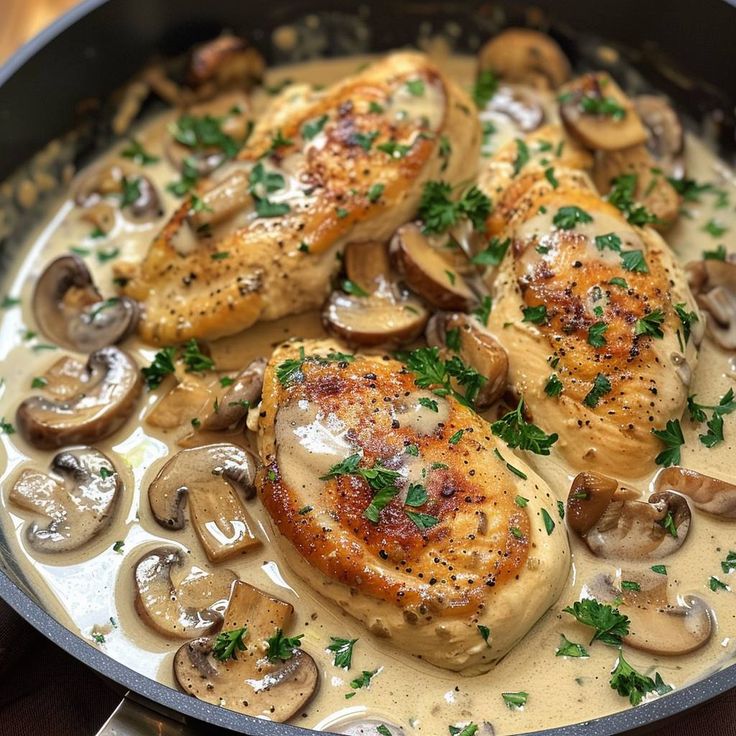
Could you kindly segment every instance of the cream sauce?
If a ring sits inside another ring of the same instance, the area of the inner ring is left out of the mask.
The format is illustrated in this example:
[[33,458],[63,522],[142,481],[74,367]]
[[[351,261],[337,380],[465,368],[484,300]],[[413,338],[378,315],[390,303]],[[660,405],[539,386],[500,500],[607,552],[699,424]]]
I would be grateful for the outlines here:
[[[607,684],[617,652],[599,644],[589,647],[590,659],[555,658],[561,635],[586,644],[590,633],[562,612],[601,571],[625,580],[638,566],[617,567],[595,557],[573,537],[574,561],[567,589],[559,601],[497,667],[485,675],[465,678],[399,654],[319,596],[285,564],[257,501],[247,503],[263,547],[224,564],[243,579],[294,604],[293,633],[304,633],[303,647],[318,660],[322,689],[295,722],[318,729],[330,729],[349,716],[366,715],[398,723],[407,734],[445,734],[448,725],[490,722],[498,735],[550,727],[594,718],[629,707]],[[23,534],[30,518],[7,501],[10,483],[24,466],[46,470],[53,453],[34,450],[17,434],[2,434],[2,523],[11,548],[44,605],[67,627],[123,664],[173,687],[172,659],[182,641],[166,640],[145,625],[134,610],[132,567],[148,549],[166,542],[190,551],[187,562],[210,570],[190,524],[181,532],[167,532],[154,522],[146,498],[147,485],[191,428],[160,429],[144,422],[160,391],[146,394],[136,415],[113,437],[96,445],[116,463],[126,488],[110,527],[83,550],[54,557],[31,552]],[[165,160],[161,145],[173,112],[142,125],[135,133],[146,149],[163,158],[144,170],[159,186],[166,213],[160,222],[135,225],[118,214],[109,237],[98,242],[70,200],[60,202],[48,222],[19,251],[2,293],[22,298],[22,307],[5,310],[0,328],[0,356],[3,382],[0,392],[0,415],[11,421],[20,400],[30,394],[32,377],[42,374],[62,353],[43,347],[44,337],[25,334],[34,327],[29,303],[33,284],[46,263],[74,246],[88,250],[87,262],[104,294],[112,296],[112,260],[103,259],[116,247],[124,259],[138,259],[178,201],[164,189],[177,176]],[[650,656],[627,648],[626,659],[646,675],[658,670],[665,681],[679,688],[736,661],[736,602],[733,591],[710,592],[706,583],[713,574],[736,587],[735,577],[722,575],[719,563],[733,545],[734,526],[696,512],[688,541],[678,553],[666,560],[671,597],[697,593],[713,607],[718,628],[708,645],[692,655],[671,658]],[[687,152],[688,175],[699,180],[715,180],[732,194],[730,204],[718,209],[716,197],[706,193],[701,204],[686,204],[690,217],[682,217],[666,238],[682,262],[722,243],[733,244],[735,191],[733,175],[690,135]],[[316,337],[323,334],[316,314],[310,313],[252,327],[245,333],[212,344],[212,355],[220,371],[235,371],[288,336]],[[335,463],[348,452],[337,427],[315,407],[304,406],[305,416],[283,417],[279,431],[298,433],[305,463]],[[725,442],[708,451],[696,439],[701,429],[684,420],[683,465],[732,481],[736,414],[725,416]],[[710,405],[734,385],[733,361],[706,339],[691,391]],[[355,70],[365,58],[308,63],[271,72],[270,85],[286,78],[328,84]],[[558,459],[533,457],[535,465],[561,499],[567,495],[572,473]],[[330,636],[358,639],[350,672],[335,668],[326,649]],[[468,87],[476,60],[454,56],[443,61],[448,71]],[[350,681],[362,670],[379,670],[370,686],[346,701]],[[130,338],[124,346],[143,365],[149,364],[157,350]],[[506,709],[501,692],[528,691],[530,700],[522,710]],[[702,229],[711,217],[731,228],[722,240],[715,240]],[[417,411],[414,420],[419,431],[439,419]],[[498,124],[499,132],[487,137],[486,153],[498,144],[493,138],[511,135]],[[113,159],[123,146],[118,146],[103,158]],[[255,105],[262,105],[265,93],[256,93]],[[642,490],[652,479],[641,479]]]

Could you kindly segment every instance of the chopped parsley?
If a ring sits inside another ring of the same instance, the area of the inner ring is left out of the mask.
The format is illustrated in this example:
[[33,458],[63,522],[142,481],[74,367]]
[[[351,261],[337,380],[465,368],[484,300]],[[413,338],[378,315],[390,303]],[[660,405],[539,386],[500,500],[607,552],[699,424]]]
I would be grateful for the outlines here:
[[495,94],[498,88],[498,81],[494,74],[491,70],[486,69],[479,72],[472,90],[472,96],[477,108],[481,109],[485,108],[488,103]]
[[621,589],[624,590],[634,591],[637,592],[641,590],[640,584],[634,581],[623,580],[621,583]]
[[528,697],[528,693],[521,691],[517,692],[508,692],[502,693],[502,698],[507,707],[512,710],[520,709],[527,703]]
[[198,150],[210,148],[218,148],[229,158],[233,158],[237,153],[240,147],[234,139],[223,131],[222,126],[223,118],[206,115],[201,117],[187,114],[179,117],[171,131],[175,140],[186,147]]
[[681,460],[681,447],[685,442],[681,426],[679,420],[668,420],[664,429],[660,430],[652,428],[651,433],[663,443],[664,449],[655,457],[655,463],[664,467],[675,465],[679,465]]
[[[362,671],[361,674],[350,682],[350,687],[354,689],[368,688],[373,677],[378,673],[378,669],[371,671]],[[346,699],[354,696],[355,692],[346,694]]]
[[725,246],[722,244],[712,251],[703,251],[702,254],[704,260],[716,260],[725,261],[727,256],[727,252]]
[[522,307],[523,317],[522,321],[539,325],[542,324],[546,324],[548,320],[546,305],[542,304],[528,307]]
[[213,657],[220,661],[226,661],[229,659],[237,660],[237,651],[245,651],[246,647],[244,640],[247,633],[247,626],[234,630],[222,632],[217,636],[212,652]]
[[621,288],[628,289],[628,284],[626,280],[620,277],[614,277],[608,282],[610,285],[617,286]]
[[576,206],[565,206],[558,209],[557,213],[553,216],[553,225],[564,230],[569,230],[573,229],[579,224],[591,223],[593,219],[587,212]]
[[414,79],[406,82],[405,86],[408,91],[412,96],[419,97],[423,96],[425,92],[425,84],[423,80],[419,79]]
[[488,243],[486,248],[472,256],[471,261],[475,265],[495,266],[499,265],[502,261],[510,245],[510,237],[502,241],[494,235]]
[[500,419],[491,424],[491,428],[494,435],[500,437],[511,448],[518,448],[542,455],[549,455],[551,446],[557,441],[558,437],[556,433],[548,435],[540,428],[534,424],[526,421],[523,416],[524,410],[524,401],[521,397],[516,408],[506,414]]
[[650,568],[654,573],[663,575],[667,575],[667,569],[665,565],[657,564],[659,565],[654,565]]
[[729,590],[729,586],[721,581],[720,579],[714,576],[711,576],[708,583],[709,587],[711,591],[716,592],[719,590]]
[[294,650],[300,647],[303,634],[292,637],[285,637],[281,629],[277,628],[275,634],[266,640],[267,647],[266,652],[267,659],[272,662],[279,661],[286,661],[292,658],[294,654]]
[[594,629],[595,632],[590,642],[600,641],[607,645],[617,647],[621,645],[623,639],[629,632],[629,620],[627,616],[620,614],[618,609],[606,604],[602,604],[594,598],[586,598],[576,602],[571,606],[564,608],[563,612],[571,614],[579,622]]
[[559,186],[559,182],[556,178],[554,172],[554,167],[547,167],[544,171],[544,176],[554,189],[555,189]]
[[4,415],[0,420],[0,433],[4,434],[9,435],[15,434],[16,431],[13,425],[5,420]]
[[607,249],[619,253],[621,252],[621,246],[622,242],[620,237],[614,233],[607,233],[607,234],[596,236],[594,240],[596,247],[601,252]]
[[589,654],[583,645],[571,641],[562,633],[559,645],[555,652],[555,656],[560,657],[589,658]]
[[541,513],[547,535],[551,535],[554,530],[556,525],[550,514],[548,513],[546,509],[542,508]]
[[724,574],[729,574],[736,569],[736,552],[732,551],[729,551],[725,559],[721,561],[721,568]]
[[642,205],[636,203],[634,198],[637,186],[638,178],[637,174],[621,174],[613,180],[612,187],[607,197],[608,201],[615,206],[623,213],[630,224],[637,226],[642,226],[657,222],[657,217],[651,213]]
[[43,388],[48,385],[48,380],[42,376],[32,378],[31,388],[36,389]]
[[457,431],[450,437],[448,441],[449,443],[454,445],[458,443],[461,439],[464,433],[464,429],[461,429]]
[[156,353],[152,362],[150,365],[141,369],[146,385],[150,391],[159,386],[167,375],[175,371],[174,361],[175,351],[175,347],[166,347]]
[[202,353],[195,338],[191,338],[184,346],[184,350],[182,355],[182,359],[186,367],[187,372],[205,372],[211,370],[215,367],[214,361],[208,356]]
[[587,343],[595,348],[603,347],[606,343],[605,334],[608,330],[608,326],[605,322],[599,321],[590,326],[587,336]]
[[378,145],[377,149],[395,159],[400,159],[406,156],[411,149],[411,145],[404,144],[391,140]]
[[[527,475],[524,472],[507,462],[497,448],[494,448],[494,454],[501,462],[505,464],[506,468],[515,475],[525,480],[527,479]],[[522,497],[517,495],[516,499],[517,503],[520,507],[523,507],[521,503],[518,503],[520,498],[525,501],[529,500]],[[527,504],[523,504],[524,506]]]
[[303,138],[310,141],[320,133],[324,127],[328,119],[328,115],[325,114],[315,119],[308,121],[302,126],[301,131]]
[[352,662],[353,648],[358,639],[347,639],[335,637],[330,637],[331,642],[326,649],[335,655],[333,661],[334,666],[345,669],[350,669]]
[[622,650],[619,650],[618,662],[611,674],[610,685],[620,695],[627,697],[632,706],[637,706],[648,692],[655,692],[662,695],[672,690],[671,686],[665,684],[657,672],[654,680],[648,676],[644,676],[632,668],[624,658]]
[[378,201],[381,197],[385,189],[385,185],[381,183],[377,183],[372,185],[368,191],[367,195],[369,202],[374,203]]
[[679,303],[674,305],[674,308],[679,318],[682,325],[685,344],[687,344],[691,335],[691,329],[693,324],[699,321],[696,311],[687,311],[686,303]]
[[131,138],[128,145],[121,151],[121,156],[129,159],[140,165],[144,166],[157,163],[161,158],[148,153],[141,143],[134,138]]
[[490,628],[484,625],[478,624],[477,627],[479,633],[486,644],[490,645],[489,641],[490,633]]
[[665,319],[663,311],[659,308],[651,312],[636,320],[634,332],[635,336],[647,335],[661,340],[664,336],[664,334],[661,327]]
[[485,221],[491,211],[491,202],[475,185],[465,192],[459,200],[451,199],[452,189],[451,185],[443,181],[430,181],[425,183],[422,193],[418,212],[423,224],[423,233],[428,234],[437,234],[444,233],[455,225],[464,216],[470,220],[474,228],[479,231],[485,231]]
[[472,313],[483,326],[487,326],[492,309],[492,298],[485,294],[480,304]]
[[702,230],[715,238],[719,238],[725,234],[728,230],[728,228],[719,224],[715,219],[711,219],[703,226]]
[[426,530],[431,528],[439,523],[439,518],[429,514],[409,511],[405,510],[406,516],[421,530]]
[[409,506],[416,507],[421,506],[427,502],[428,496],[426,488],[422,485],[418,483],[412,483],[408,489],[405,504]]
[[583,399],[583,404],[590,408],[596,408],[601,398],[606,394],[610,392],[612,387],[609,379],[603,373],[598,373],[593,382],[593,386]]
[[642,250],[630,250],[628,251],[621,251],[620,255],[623,268],[628,271],[640,273],[648,273],[649,270]]
[[514,177],[518,175],[523,167],[529,162],[530,156],[528,147],[524,140],[516,137],[515,142],[517,149],[517,154],[513,162],[513,175]]

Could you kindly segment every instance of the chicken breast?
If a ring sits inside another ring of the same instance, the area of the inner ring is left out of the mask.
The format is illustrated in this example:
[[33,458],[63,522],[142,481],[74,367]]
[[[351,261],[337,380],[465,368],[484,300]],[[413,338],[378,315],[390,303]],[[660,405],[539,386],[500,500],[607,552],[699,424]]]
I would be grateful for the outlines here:
[[453,397],[442,397],[416,386],[414,376],[402,363],[384,356],[342,356],[336,342],[288,343],[276,350],[266,370],[258,443],[264,466],[258,481],[260,496],[276,530],[276,539],[293,569],[314,588],[364,624],[375,635],[439,667],[474,674],[490,669],[529,629],[559,596],[569,571],[570,556],[566,534],[549,488],[531,469],[493,438],[488,423]]
[[538,141],[529,140],[530,161],[514,174],[512,163],[518,154],[513,144],[505,147],[480,179],[481,187],[497,198],[497,211],[489,222],[491,232],[511,243],[498,272],[489,272],[487,280],[494,292],[496,306],[488,323],[508,353],[510,382],[525,401],[535,423],[560,437],[553,450],[576,470],[590,469],[620,477],[637,477],[651,471],[662,444],[652,433],[683,414],[703,325],[683,274],[661,236],[653,228],[631,226],[622,212],[599,196],[585,172],[569,166],[585,165],[585,158],[562,160],[549,156],[541,163]]
[[145,340],[166,345],[192,338],[214,338],[237,332],[260,320],[270,320],[320,306],[329,292],[331,277],[340,265],[336,257],[346,243],[388,239],[395,229],[415,215],[424,182],[441,177],[454,185],[471,179],[476,172],[481,135],[476,113],[467,95],[418,52],[393,54],[326,90],[316,91],[304,85],[287,88],[259,120],[250,140],[234,161],[221,168],[199,194],[201,201],[187,200],[176,212],[153,243],[143,262],[126,276],[123,292],[141,302],[144,310],[139,332]]

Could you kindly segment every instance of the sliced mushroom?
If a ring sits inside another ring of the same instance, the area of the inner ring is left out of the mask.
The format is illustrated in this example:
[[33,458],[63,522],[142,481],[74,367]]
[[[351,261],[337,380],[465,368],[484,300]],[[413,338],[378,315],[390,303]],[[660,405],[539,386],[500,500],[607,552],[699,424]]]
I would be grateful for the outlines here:
[[601,193],[607,193],[610,189],[612,181],[620,175],[635,174],[637,183],[634,198],[646,207],[646,209],[657,217],[655,225],[658,229],[665,229],[675,221],[679,215],[680,197],[645,146],[641,144],[616,151],[600,152],[596,159],[593,174],[594,182]]
[[151,219],[160,216],[163,212],[156,187],[148,177],[137,173],[129,164],[120,162],[114,164],[94,167],[79,181],[75,196],[75,203],[86,208],[92,207],[100,203],[107,197],[123,197],[127,186],[136,196],[123,207],[123,211],[134,219]]
[[189,210],[188,221],[191,227],[198,232],[217,225],[229,219],[246,208],[252,201],[248,172],[240,168],[235,170],[220,182],[201,195],[201,207],[196,210]]
[[507,116],[513,123],[515,128],[522,133],[529,133],[540,127],[545,121],[545,111],[538,94],[532,88],[504,85],[494,94],[487,106],[486,110],[495,112]]
[[265,68],[264,58],[243,39],[227,33],[220,36],[195,48],[192,53],[187,74],[187,82],[194,87],[199,87],[207,83],[213,84],[216,90],[221,90],[234,87],[247,89],[262,79]]
[[688,497],[695,508],[725,519],[736,519],[736,485],[698,472],[684,467],[674,466],[660,470],[653,483],[655,492],[673,491]]
[[128,354],[113,346],[93,352],[85,364],[71,358],[63,358],[65,375],[78,379],[78,392],[69,398],[60,400],[37,396],[28,397],[18,407],[16,417],[18,428],[24,438],[34,446],[43,449],[54,449],[65,445],[93,443],[109,436],[122,426],[132,414],[142,388],[142,382],[138,366]]
[[49,553],[66,552],[80,548],[101,532],[109,523],[117,500],[123,489],[122,481],[111,461],[102,453],[90,447],[83,447],[58,453],[52,460],[50,465],[51,475],[32,469],[24,469],[14,483],[9,494],[10,501],[19,507],[50,519],[49,523],[45,528],[34,522],[27,527],[26,537],[30,545],[36,550]]
[[391,266],[386,244],[378,241],[369,241],[367,242],[352,242],[347,245],[344,252],[343,262],[348,280],[365,292],[371,294],[384,291],[391,280]]
[[397,288],[394,294],[360,296],[347,294],[339,290],[333,291],[323,310],[323,323],[326,330],[345,341],[350,345],[373,346],[379,345],[396,346],[411,342],[421,334],[427,322],[428,312],[421,302]]
[[475,318],[463,313],[448,313],[438,312],[430,320],[425,334],[429,345],[441,347],[448,355],[457,354],[465,364],[470,366],[486,379],[475,399],[475,406],[479,409],[487,408],[502,396],[507,387],[508,359],[506,352],[491,333],[486,330]]
[[[217,570],[207,572],[197,567],[185,566],[184,554],[180,549],[169,546],[151,550],[138,560],[133,571],[136,590],[135,607],[142,619],[157,632],[165,636],[189,639],[196,636],[213,633],[222,623],[222,616],[233,582],[238,579],[236,574],[229,570]],[[173,577],[181,578],[175,583]]]
[[395,265],[409,288],[436,307],[450,311],[470,311],[477,303],[476,297],[462,276],[431,245],[417,224],[411,223],[400,227],[391,241],[390,250]]
[[646,145],[657,165],[666,175],[679,179],[685,175],[684,156],[684,138],[683,127],[677,114],[666,98],[656,95],[640,95],[633,98],[634,105],[648,133]]
[[97,289],[85,263],[75,255],[66,255],[55,259],[45,269],[36,283],[32,299],[34,315],[39,328],[48,338],[65,348],[81,352],[90,352],[121,341],[134,331],[139,317],[138,304],[125,296],[104,300]]
[[214,396],[210,386],[211,382],[208,378],[187,374],[166,393],[157,402],[146,416],[146,422],[152,426],[165,429],[176,429],[190,423],[192,419],[199,419],[213,402]]
[[[362,717],[331,727],[333,733],[340,734],[344,736],[386,736],[387,731],[391,736],[404,736],[405,732],[402,728],[384,719]],[[384,727],[379,731],[380,727]]]
[[292,656],[286,660],[269,661],[265,655],[264,641],[275,634],[277,629],[284,629],[293,612],[292,606],[241,581],[235,581],[223,624],[222,632],[236,632],[244,628],[246,632],[242,639],[245,649],[236,648],[231,657],[223,660],[214,656],[216,637],[199,638],[184,645],[177,651],[174,661],[174,675],[184,691],[202,700],[242,713],[282,723],[301,710],[318,688],[319,672],[312,657],[299,648],[293,650]]
[[620,590],[614,586],[610,576],[600,575],[590,587],[590,591],[598,601],[609,603],[615,602],[621,613],[629,618],[629,634],[622,640],[629,646],[658,655],[675,656],[687,654],[705,645],[710,638],[714,627],[710,610],[705,602],[697,596],[683,596],[681,604],[673,605],[669,603],[667,578],[647,570],[630,574],[622,573],[622,578],[635,585],[622,586]]
[[250,453],[238,446],[222,443],[193,448],[180,451],[163,466],[149,487],[148,496],[152,514],[161,526],[176,530],[183,529],[185,522],[184,509],[188,498],[191,522],[210,562],[219,562],[246,552],[260,544],[253,530],[253,524],[240,497],[250,498],[254,496],[255,463]]
[[105,201],[101,201],[86,208],[81,215],[81,219],[87,222],[94,228],[100,231],[106,235],[111,232],[115,224],[115,209],[112,205]]
[[561,117],[569,132],[589,148],[608,151],[617,150],[645,143],[647,139],[647,132],[640,119],[633,104],[612,78],[605,71],[583,75],[564,87],[559,96]]
[[608,559],[631,560],[654,560],[668,556],[681,547],[687,537],[691,521],[691,515],[686,499],[674,493],[665,492],[652,494],[648,501],[637,500],[639,494],[629,489],[619,488],[617,481],[597,473],[584,472],[577,475],[572,484],[567,503],[567,513],[568,525],[583,538],[589,548],[595,555]]
[[540,89],[556,89],[570,78],[570,65],[564,53],[552,38],[540,32],[523,28],[510,28],[491,39],[481,49],[479,55],[479,70],[491,70],[500,78],[506,81],[528,84]]
[[698,305],[708,313],[707,328],[708,332],[723,349],[730,350],[736,349],[736,262],[729,260],[703,260],[687,264],[686,269],[690,286],[696,298]]
[[266,364],[266,358],[257,358],[248,365],[235,379],[221,399],[201,424],[201,430],[206,431],[218,431],[227,429],[243,421],[247,416],[250,407],[255,405],[260,401]]

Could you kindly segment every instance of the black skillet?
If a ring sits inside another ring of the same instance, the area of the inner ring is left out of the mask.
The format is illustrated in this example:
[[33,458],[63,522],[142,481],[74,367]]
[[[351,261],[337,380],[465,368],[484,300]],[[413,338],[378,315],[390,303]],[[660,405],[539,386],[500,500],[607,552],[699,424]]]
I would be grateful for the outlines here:
[[[526,2],[465,2],[373,0],[358,4],[343,0],[273,0],[261,4],[242,0],[86,0],[21,49],[0,70],[0,182],[6,178],[48,142],[76,126],[82,133],[69,141],[71,159],[80,161],[105,141],[107,128],[95,105],[81,106],[88,112],[80,118],[80,100],[103,99],[157,53],[176,55],[228,28],[250,39],[272,63],[300,60],[298,55],[285,56],[271,45],[271,31],[280,25],[295,23],[300,28],[307,14],[318,16],[320,33],[311,53],[330,56],[416,45],[421,30],[448,35],[459,52],[474,52],[485,39],[506,25],[532,25],[551,32],[577,64],[601,66],[594,57],[598,39],[612,45],[640,72],[644,81],[672,96],[694,125],[710,132],[726,156],[733,156],[736,89],[733,43],[736,38],[736,4],[731,0],[564,0],[536,0],[533,11]],[[254,736],[297,736],[315,733],[290,725],[269,723],[206,704],[125,668],[63,627],[42,608],[5,542],[0,536],[0,597],[49,639],[147,706],[123,708],[106,733],[165,734],[239,732]],[[590,722],[539,732],[549,736],[601,736],[626,732],[638,733],[676,719],[678,715],[736,686],[736,664],[663,698]],[[0,254],[7,255],[31,216],[43,214],[43,199],[29,215],[13,217],[11,233],[0,233]],[[0,208],[12,206],[0,199]],[[185,720],[193,730],[179,725]]]

